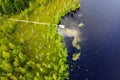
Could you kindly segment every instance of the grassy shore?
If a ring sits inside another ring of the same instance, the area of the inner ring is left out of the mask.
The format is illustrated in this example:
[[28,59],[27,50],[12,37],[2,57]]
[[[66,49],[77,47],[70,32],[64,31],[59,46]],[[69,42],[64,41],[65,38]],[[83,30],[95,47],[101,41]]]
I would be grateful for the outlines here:
[[[80,7],[79,2],[79,0],[53,0],[47,3],[46,5],[44,2],[42,6],[40,2],[41,1],[38,0],[30,2],[29,8],[25,10],[18,14],[9,16],[8,18],[25,20],[42,22],[50,24],[48,25],[44,25],[28,23],[17,22],[11,21],[7,21],[5,20],[0,22],[0,65],[0,76],[1,80],[9,80],[7,79],[16,80],[63,80],[68,77],[69,74],[68,69],[68,65],[66,64],[67,60],[67,51],[65,47],[61,36],[57,33],[58,27],[57,25],[51,25],[54,24],[58,24],[61,19],[63,16],[71,11],[75,10],[76,8]],[[1,18],[3,18],[2,15]]]

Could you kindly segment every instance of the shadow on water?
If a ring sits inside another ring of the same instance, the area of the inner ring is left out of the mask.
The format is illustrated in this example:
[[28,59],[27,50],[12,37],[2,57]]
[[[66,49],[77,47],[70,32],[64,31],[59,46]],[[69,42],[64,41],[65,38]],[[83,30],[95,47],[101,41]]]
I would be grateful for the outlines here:
[[[68,62],[70,67],[69,72],[70,70],[70,77],[69,75],[70,80],[120,80],[120,38],[119,36],[120,32],[120,0],[81,0],[81,8],[74,13],[74,12],[71,13],[64,18],[61,22],[61,24],[65,24],[68,28],[72,30],[73,29],[80,31],[79,33],[80,35],[79,37],[81,38],[81,34],[83,36],[82,38],[84,39],[84,35],[86,39],[86,35],[87,36],[87,40],[84,40],[83,41],[78,43],[81,45],[81,50],[79,50],[82,53],[80,59],[76,61],[74,61],[70,58],[72,58],[72,54],[78,51],[77,49],[72,46],[72,43],[71,43],[74,37],[70,37],[68,36],[64,38],[66,45],[67,48],[69,53],[68,52],[69,57],[68,58]],[[81,28],[77,28],[76,26],[81,22],[85,23],[85,27]]]

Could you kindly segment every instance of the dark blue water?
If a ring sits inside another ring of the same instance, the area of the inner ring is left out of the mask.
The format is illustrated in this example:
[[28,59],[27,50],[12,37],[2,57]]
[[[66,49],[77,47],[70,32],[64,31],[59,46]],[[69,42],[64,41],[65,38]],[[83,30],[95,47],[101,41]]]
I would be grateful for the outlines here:
[[[71,65],[73,65],[69,67],[74,69],[71,71],[70,72],[70,80],[120,80],[120,0],[81,0],[81,7],[79,11],[74,15],[73,19],[79,20],[86,24],[84,28],[87,34],[87,40],[81,44],[82,49],[81,50],[82,56],[81,54],[80,60],[76,61],[70,61],[69,64]],[[78,17],[77,15],[82,13],[83,15],[82,17]],[[69,55],[70,57],[70,54]]]

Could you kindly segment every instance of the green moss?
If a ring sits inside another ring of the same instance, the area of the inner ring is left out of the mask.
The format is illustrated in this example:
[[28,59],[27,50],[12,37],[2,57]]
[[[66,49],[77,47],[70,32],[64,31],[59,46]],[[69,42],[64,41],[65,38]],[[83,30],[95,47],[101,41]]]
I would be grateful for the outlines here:
[[[29,8],[24,10],[24,11],[19,14],[11,16],[8,18],[22,19],[32,21],[36,21],[48,23],[50,25],[40,25],[29,23],[16,22],[8,21],[2,21],[2,24],[0,24],[0,34],[4,36],[2,37],[0,37],[0,60],[1,62],[0,63],[4,65],[9,65],[9,67],[2,68],[4,67],[2,66],[0,66],[0,70],[3,70],[0,73],[1,78],[4,78],[4,76],[11,79],[11,77],[6,74],[9,72],[10,72],[12,77],[12,78],[16,78],[19,80],[24,80],[22,79],[31,80],[63,80],[68,77],[69,73],[68,72],[68,65],[66,64],[67,60],[66,58],[67,56],[67,51],[62,40],[62,38],[57,32],[58,29],[57,28],[58,26],[51,24],[58,24],[58,22],[62,19],[60,18],[69,12],[76,9],[76,8],[80,7],[79,4],[79,0],[40,0],[44,2],[41,2],[38,0],[33,1],[35,2],[31,2]],[[5,64],[2,63],[6,60],[7,60],[7,63]],[[10,71],[6,71],[6,70],[10,68],[11,68]],[[3,53],[4,51],[4,55],[1,55]]]

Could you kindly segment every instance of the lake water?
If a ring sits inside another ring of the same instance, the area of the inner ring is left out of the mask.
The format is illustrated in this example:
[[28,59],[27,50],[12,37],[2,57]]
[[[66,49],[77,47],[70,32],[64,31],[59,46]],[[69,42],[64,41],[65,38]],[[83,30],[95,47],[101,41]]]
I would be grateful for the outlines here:
[[[120,80],[120,0],[81,0],[81,7],[75,14],[73,13],[72,15],[72,13],[65,17],[61,22],[61,24],[64,24],[71,28],[69,29],[74,29],[80,31],[79,36],[81,39],[81,33],[84,39],[80,42],[81,48],[80,52],[82,53],[79,60],[75,61],[72,60],[72,54],[80,51],[73,47],[71,43],[73,39],[73,37],[64,37],[65,42],[69,53],[67,54],[69,55],[68,60],[70,67],[69,72],[70,70],[70,80]],[[79,29],[75,26],[82,22],[86,25],[84,27]],[[87,41],[86,39],[87,37]]]

